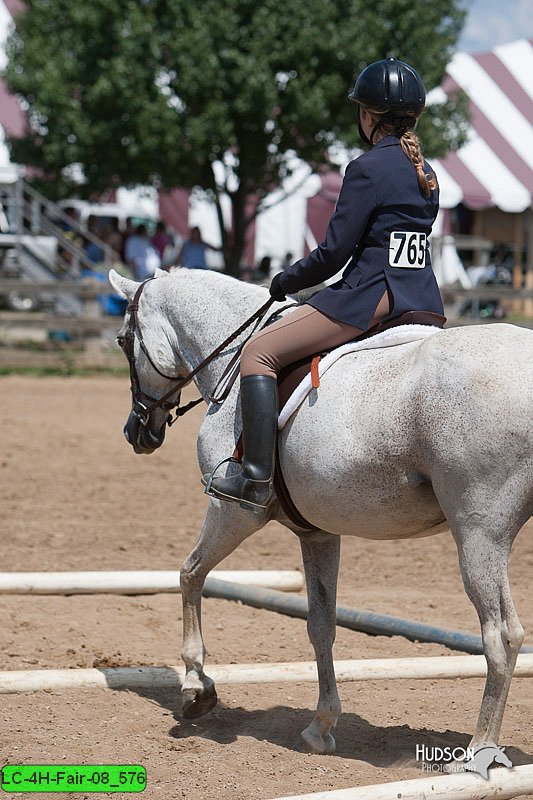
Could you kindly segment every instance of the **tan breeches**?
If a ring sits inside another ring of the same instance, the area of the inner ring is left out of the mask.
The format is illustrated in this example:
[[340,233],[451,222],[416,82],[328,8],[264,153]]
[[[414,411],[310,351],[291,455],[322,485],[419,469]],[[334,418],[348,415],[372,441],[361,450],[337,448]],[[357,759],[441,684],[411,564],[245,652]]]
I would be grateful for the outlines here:
[[[242,377],[254,374],[268,375],[274,377],[286,366],[303,358],[341,345],[353,339],[362,333],[361,329],[333,319],[309,305],[305,304],[253,336],[245,346],[242,353],[240,372]],[[369,327],[373,326],[389,313],[389,302],[386,292],[380,301]]]

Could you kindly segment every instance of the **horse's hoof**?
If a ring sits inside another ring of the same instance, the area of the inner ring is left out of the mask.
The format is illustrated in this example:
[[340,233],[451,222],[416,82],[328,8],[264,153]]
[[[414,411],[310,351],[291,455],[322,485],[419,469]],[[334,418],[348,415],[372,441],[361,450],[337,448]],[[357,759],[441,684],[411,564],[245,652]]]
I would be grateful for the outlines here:
[[319,735],[307,729],[301,733],[301,736],[307,751],[315,754],[328,755],[334,754],[336,750],[336,743],[334,738],[331,734]]
[[196,689],[185,690],[183,693],[182,716],[186,719],[194,719],[202,716],[208,713],[216,706],[218,699],[214,685],[204,690],[200,691]]

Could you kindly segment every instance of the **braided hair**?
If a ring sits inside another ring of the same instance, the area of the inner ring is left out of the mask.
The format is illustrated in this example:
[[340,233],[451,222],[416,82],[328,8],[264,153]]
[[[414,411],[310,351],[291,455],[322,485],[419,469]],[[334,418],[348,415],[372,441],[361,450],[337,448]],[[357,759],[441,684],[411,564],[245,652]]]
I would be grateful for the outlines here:
[[426,173],[424,170],[424,160],[421,148],[420,140],[414,129],[409,128],[400,134],[400,142],[402,149],[415,168],[417,175],[418,183],[422,192],[425,197],[429,197],[432,190],[435,190],[438,186],[437,178],[433,172]]
[[419,138],[414,129],[415,119],[409,117],[401,118],[390,118],[386,112],[380,112],[373,109],[367,108],[371,115],[377,119],[370,138],[372,143],[376,132],[381,129],[384,134],[399,136],[401,146],[403,151],[415,168],[420,189],[425,197],[429,197],[432,191],[438,188],[438,182],[436,176],[433,172],[425,173],[424,168],[424,159]]

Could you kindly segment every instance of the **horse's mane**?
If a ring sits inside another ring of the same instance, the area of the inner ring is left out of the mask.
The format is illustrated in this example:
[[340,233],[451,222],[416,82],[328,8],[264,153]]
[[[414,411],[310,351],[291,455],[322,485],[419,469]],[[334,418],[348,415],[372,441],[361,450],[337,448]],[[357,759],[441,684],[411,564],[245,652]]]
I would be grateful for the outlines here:
[[167,279],[170,278],[175,285],[197,286],[206,290],[212,290],[222,294],[232,293],[251,300],[256,296],[261,303],[261,298],[265,296],[266,288],[253,283],[242,281],[232,276],[214,270],[192,269],[178,267],[171,270]]

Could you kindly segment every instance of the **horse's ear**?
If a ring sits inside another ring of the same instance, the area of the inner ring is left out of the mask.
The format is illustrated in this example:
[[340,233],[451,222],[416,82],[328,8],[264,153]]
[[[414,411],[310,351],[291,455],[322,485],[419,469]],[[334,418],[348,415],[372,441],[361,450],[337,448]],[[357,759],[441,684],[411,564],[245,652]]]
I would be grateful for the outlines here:
[[129,301],[133,299],[138,285],[135,281],[129,279],[121,275],[115,269],[110,269],[108,276],[111,285],[121,297]]

